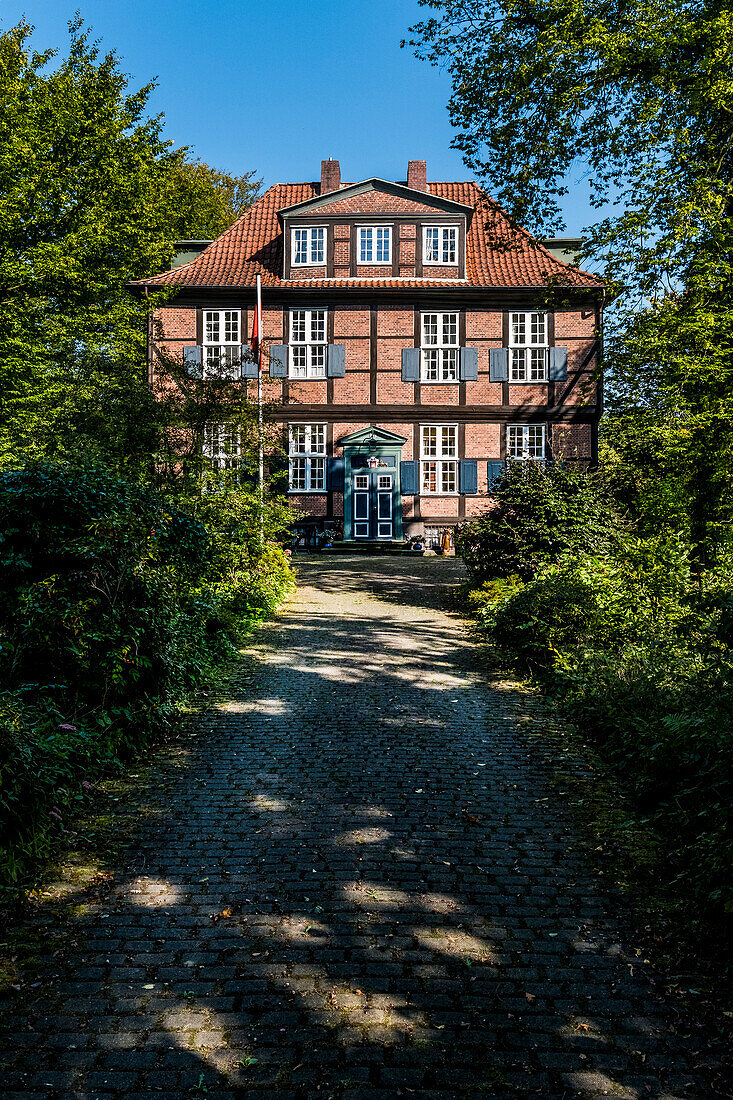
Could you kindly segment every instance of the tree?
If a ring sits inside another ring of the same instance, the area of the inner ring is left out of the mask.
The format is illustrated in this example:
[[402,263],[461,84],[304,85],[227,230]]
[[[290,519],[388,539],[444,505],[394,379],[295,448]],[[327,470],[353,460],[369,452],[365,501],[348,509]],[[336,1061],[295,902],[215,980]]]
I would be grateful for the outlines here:
[[733,300],[733,75],[730,46],[733,17],[729,0],[626,0],[590,5],[584,0],[420,0],[439,14],[415,25],[411,42],[418,56],[448,69],[453,86],[448,110],[458,131],[453,144],[512,217],[538,233],[561,229],[559,203],[573,171],[585,170],[596,209],[613,204],[586,233],[585,255],[601,264],[613,291],[624,291],[609,319],[608,361],[611,368],[611,399],[617,413],[633,417],[640,430],[667,431],[675,438],[664,450],[672,455],[684,441],[679,477],[689,497],[689,529],[699,566],[708,565],[729,536],[733,510],[733,355],[730,320]]
[[201,161],[182,160],[173,173],[172,183],[177,200],[188,213],[185,239],[212,239],[218,236],[248,210],[259,195],[262,181],[255,178],[254,170],[238,176],[212,168]]
[[507,469],[492,485],[493,507],[456,529],[456,549],[463,558],[474,582],[512,575],[527,580],[544,567],[558,562],[566,556],[578,557],[599,555],[607,551],[622,528],[618,516],[593,475],[581,470],[535,463],[510,462]]
[[31,28],[25,21],[0,35],[0,291],[4,303],[0,321],[0,384],[4,398],[0,427],[0,467],[15,464],[27,457],[95,457],[133,477],[149,470],[160,415],[147,384],[147,331],[152,301],[136,300],[126,289],[127,281],[167,268],[176,239],[216,229],[238,213],[258,188],[250,173],[238,179],[186,161],[186,150],[174,149],[162,135],[162,117],[148,117],[147,106],[153,84],[132,91],[113,51],[102,57],[79,18],[70,24],[70,45],[66,56],[28,50]]

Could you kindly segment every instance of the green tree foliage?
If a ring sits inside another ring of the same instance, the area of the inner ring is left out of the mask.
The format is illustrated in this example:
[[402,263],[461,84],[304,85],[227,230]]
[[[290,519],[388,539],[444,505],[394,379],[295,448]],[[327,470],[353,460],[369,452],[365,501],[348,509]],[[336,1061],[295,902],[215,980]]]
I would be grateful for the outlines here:
[[[173,714],[180,699],[227,652],[243,630],[277,605],[293,578],[278,542],[290,517],[287,508],[266,491],[262,500],[252,485],[259,433],[244,383],[224,364],[198,379],[187,376],[181,362],[158,361],[158,391],[149,386],[147,354],[155,302],[129,294],[127,282],[167,267],[175,239],[216,234],[237,218],[258,193],[252,172],[238,178],[189,161],[162,136],[162,120],[146,114],[152,85],[132,91],[114,53],[102,57],[77,19],[66,56],[30,51],[27,23],[0,34],[0,383],[3,393],[0,433],[0,880],[14,881],[25,872],[98,776],[118,763]],[[210,437],[215,428],[233,441],[227,457]]]
[[703,599],[691,599],[689,561],[683,545],[668,535],[644,540],[625,534],[608,556],[576,558],[569,556],[541,571],[525,585],[513,585],[485,604],[480,613],[483,628],[537,676],[547,692],[560,700],[582,730],[593,735],[605,758],[618,768],[641,813],[656,826],[666,864],[663,870],[678,896],[699,898],[698,916],[719,919],[733,907],[730,878],[731,859],[730,808],[733,795],[733,772],[729,766],[733,745],[733,603],[729,587],[712,582]]
[[254,170],[238,176],[215,169],[200,161],[181,160],[173,174],[173,188],[182,209],[187,211],[186,230],[181,235],[183,239],[212,239],[218,236],[248,210],[260,194],[261,180],[256,179]]
[[[226,654],[242,629],[274,608],[293,581],[282,551],[274,544],[260,548],[251,499],[236,491],[207,497],[202,512],[212,528],[151,490],[114,477],[102,468],[39,463],[0,475],[0,791],[0,882],[15,880],[62,825],[68,807],[73,808],[99,772],[109,769],[169,720],[180,697]],[[265,534],[277,534],[282,526],[282,509],[267,505]]]
[[[560,229],[559,201],[574,173],[583,172],[590,181],[592,203],[607,210],[588,231],[585,254],[601,265],[613,289],[624,292],[609,318],[608,339],[612,403],[631,423],[615,440],[649,431],[658,454],[679,454],[676,496],[688,498],[686,527],[700,568],[712,563],[729,539],[733,508],[733,355],[730,322],[733,309],[733,155],[730,118],[733,110],[732,13],[728,0],[645,0],[629,4],[588,5],[587,0],[420,0],[437,13],[412,28],[417,55],[447,69],[452,79],[451,118],[458,131],[454,141],[469,165],[512,216],[539,233]],[[660,434],[671,437],[659,449]]]
[[162,134],[162,119],[148,117],[147,106],[153,84],[132,91],[114,52],[102,57],[79,19],[70,26],[70,47],[65,57],[29,49],[30,28],[25,22],[0,35],[0,292],[4,300],[0,322],[0,384],[4,396],[0,426],[0,468],[25,456],[74,457],[85,452],[133,476],[141,476],[149,465],[159,419],[146,381],[147,323],[151,303],[133,298],[126,289],[127,281],[167,268],[175,240],[206,232],[217,232],[236,218],[258,191],[251,173],[237,179],[185,159],[185,150],[174,150]]
[[473,579],[479,582],[495,578],[513,576],[527,580],[543,566],[558,562],[566,553],[593,554],[607,549],[614,534],[621,526],[612,503],[605,498],[593,474],[556,465],[548,466],[532,463],[512,462],[491,487],[495,504],[482,515],[459,528],[456,535],[456,549],[465,561]]
[[691,263],[685,247],[716,226],[729,205],[733,154],[729,147],[733,78],[730,67],[731,11],[725,0],[645,0],[636,3],[589,5],[583,0],[420,0],[439,14],[414,26],[412,44],[420,57],[447,67],[452,80],[451,119],[459,131],[454,141],[471,167],[508,211],[540,232],[560,227],[558,198],[568,192],[568,172],[580,163],[588,167],[593,201],[599,206],[620,197],[622,211],[597,230],[597,240],[608,239],[617,273],[650,293],[663,277]]
[[[607,760],[619,768],[640,812],[658,827],[660,845],[682,896],[697,895],[704,918],[720,918],[733,904],[730,886],[731,731],[733,727],[733,603],[729,576],[707,572],[702,593],[691,572],[689,547],[670,521],[679,505],[661,476],[658,512],[644,504],[636,531],[619,521],[595,477],[516,465],[495,487],[495,509],[463,526],[455,541],[468,566],[474,587],[466,599],[486,633],[540,682],[596,741]],[[603,479],[616,489],[623,504],[634,491],[651,500],[654,478],[669,462],[661,450],[632,472],[611,456]]]

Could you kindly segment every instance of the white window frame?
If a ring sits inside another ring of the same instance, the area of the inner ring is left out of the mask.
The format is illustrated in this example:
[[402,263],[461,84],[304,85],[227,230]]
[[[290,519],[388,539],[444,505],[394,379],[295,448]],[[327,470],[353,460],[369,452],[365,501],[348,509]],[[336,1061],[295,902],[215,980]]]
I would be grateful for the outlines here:
[[[392,225],[367,225],[357,227],[357,265],[381,266],[392,264]],[[382,258],[378,259],[380,248],[379,234],[386,234],[387,245],[386,256],[384,254],[384,237],[381,243]]]
[[204,433],[202,450],[205,457],[209,460],[212,470],[219,472],[237,470],[241,470],[242,460],[242,433],[239,425],[224,424],[209,422],[204,425]]
[[288,425],[289,480],[289,493],[327,493],[327,424],[320,423],[292,423]]
[[457,311],[428,311],[421,313],[420,324],[421,339],[420,360],[420,371],[421,381],[430,384],[452,384],[460,381],[460,360],[459,315]]
[[311,266],[325,266],[326,262],[327,238],[327,226],[299,226],[291,229],[291,265],[300,267]]
[[[458,266],[459,227],[451,225],[429,225],[422,228],[423,247],[423,264],[437,266]],[[437,257],[433,259],[435,246],[435,234],[437,234]]]
[[[507,457],[515,461],[544,461],[546,450],[546,424],[531,424],[529,425],[507,425]],[[537,445],[537,437],[539,431],[539,449]]]
[[509,311],[509,341],[510,357],[509,368],[509,381],[513,383],[535,383],[548,381],[548,367],[549,351],[548,332],[549,326],[547,313],[542,311]]
[[217,309],[203,311],[203,377],[222,374],[237,377],[239,373],[236,369],[241,357],[241,310]]
[[459,492],[458,424],[429,424],[420,426],[420,494],[430,496],[457,496]]
[[[289,332],[288,377],[295,380],[310,380],[326,378],[328,335],[328,310],[292,309],[289,315]],[[318,338],[314,339],[314,332]]]

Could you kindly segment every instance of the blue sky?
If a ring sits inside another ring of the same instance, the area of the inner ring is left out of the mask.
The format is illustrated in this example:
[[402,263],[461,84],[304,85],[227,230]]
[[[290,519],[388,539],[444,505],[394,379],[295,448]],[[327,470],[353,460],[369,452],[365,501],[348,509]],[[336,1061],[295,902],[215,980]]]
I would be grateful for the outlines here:
[[[418,60],[399,44],[411,24],[426,13],[412,0],[202,0],[0,0],[0,24],[4,30],[24,17],[36,27],[34,46],[66,48],[68,23],[78,7],[104,51],[115,48],[135,87],[157,77],[158,86],[151,100],[152,110],[166,114],[166,134],[178,145],[190,145],[193,155],[220,169],[240,173],[254,168],[266,184],[319,178],[321,158],[340,159],[343,179],[356,180],[375,175],[390,179],[405,179],[408,159],[427,159],[429,180],[470,179],[459,153],[449,147],[453,134],[446,107],[451,88],[447,75]],[[580,185],[565,204],[568,232],[577,232],[589,218],[586,186]]]

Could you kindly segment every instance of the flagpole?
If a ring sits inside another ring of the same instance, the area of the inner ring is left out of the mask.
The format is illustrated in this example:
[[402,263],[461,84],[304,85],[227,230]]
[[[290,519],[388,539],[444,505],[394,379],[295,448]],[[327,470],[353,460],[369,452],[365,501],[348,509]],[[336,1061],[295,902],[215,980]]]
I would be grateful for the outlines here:
[[262,338],[263,334],[262,323],[261,276],[258,272],[256,276],[256,309],[258,338],[257,347],[257,395],[258,417],[258,486],[259,508],[260,540],[262,546],[264,546],[264,450],[263,427],[263,394],[262,371]]

